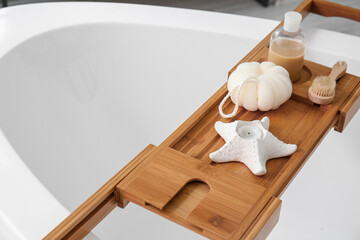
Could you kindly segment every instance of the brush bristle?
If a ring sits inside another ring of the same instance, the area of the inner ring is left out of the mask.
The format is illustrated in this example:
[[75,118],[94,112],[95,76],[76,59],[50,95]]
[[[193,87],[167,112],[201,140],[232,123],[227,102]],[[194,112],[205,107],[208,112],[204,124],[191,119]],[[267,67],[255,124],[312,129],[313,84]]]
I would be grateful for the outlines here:
[[326,97],[332,96],[335,92],[336,84],[337,83],[329,78],[330,77],[325,76],[322,76],[315,78],[311,86],[311,89],[313,93],[319,96]]

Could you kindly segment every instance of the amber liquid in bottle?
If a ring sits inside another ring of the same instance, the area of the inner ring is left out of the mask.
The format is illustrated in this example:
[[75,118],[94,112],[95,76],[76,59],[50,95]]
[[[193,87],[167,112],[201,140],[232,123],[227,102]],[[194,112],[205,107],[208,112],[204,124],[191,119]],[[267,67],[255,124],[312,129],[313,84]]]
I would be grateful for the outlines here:
[[272,62],[285,68],[289,73],[291,81],[294,82],[300,80],[303,67],[304,59],[305,46],[301,43],[295,40],[283,38],[280,38],[273,41],[270,46],[268,60]]

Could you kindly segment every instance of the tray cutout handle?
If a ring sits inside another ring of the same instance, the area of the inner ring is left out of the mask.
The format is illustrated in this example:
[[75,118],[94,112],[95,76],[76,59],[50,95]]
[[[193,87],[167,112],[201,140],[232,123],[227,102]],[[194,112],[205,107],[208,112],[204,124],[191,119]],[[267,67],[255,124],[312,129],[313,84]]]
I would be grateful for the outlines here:
[[164,211],[168,211],[173,213],[182,218],[186,219],[190,214],[206,196],[210,190],[210,186],[206,183],[202,181],[198,180],[193,180],[188,182],[164,208]]
[[206,181],[199,176],[188,169],[197,169],[200,165],[200,161],[185,155],[170,148],[166,148],[166,149],[158,152],[149,159],[150,163],[136,176],[128,178],[117,186],[122,197],[128,200],[143,206],[151,206],[163,211],[167,204],[189,183],[195,181]]

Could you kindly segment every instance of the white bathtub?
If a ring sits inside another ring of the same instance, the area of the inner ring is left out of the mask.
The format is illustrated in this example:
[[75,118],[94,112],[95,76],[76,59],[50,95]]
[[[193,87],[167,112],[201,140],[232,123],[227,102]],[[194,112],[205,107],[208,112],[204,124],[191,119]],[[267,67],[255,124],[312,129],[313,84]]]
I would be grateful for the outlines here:
[[[0,135],[0,239],[38,239],[44,236],[146,146],[150,143],[159,144],[226,81],[227,71],[261,40],[278,22],[247,17],[198,11],[136,5],[101,3],[48,3],[25,5],[0,10]],[[355,239],[360,236],[356,221],[359,214],[360,191],[354,182],[360,182],[360,149],[355,141],[360,129],[359,113],[343,134],[331,132],[282,197],[283,205],[279,224],[268,239],[303,239],[312,235],[316,239],[338,239],[346,235],[345,239]],[[203,239],[199,236],[131,203],[125,210],[116,209],[92,231],[101,239]],[[350,72],[360,75],[360,49],[350,50],[349,46],[359,46],[359,38],[321,30],[310,30],[309,35],[311,40],[307,58],[330,66],[340,57],[348,61]],[[338,46],[331,45],[340,38],[345,44]],[[334,203],[344,207],[334,209]]]

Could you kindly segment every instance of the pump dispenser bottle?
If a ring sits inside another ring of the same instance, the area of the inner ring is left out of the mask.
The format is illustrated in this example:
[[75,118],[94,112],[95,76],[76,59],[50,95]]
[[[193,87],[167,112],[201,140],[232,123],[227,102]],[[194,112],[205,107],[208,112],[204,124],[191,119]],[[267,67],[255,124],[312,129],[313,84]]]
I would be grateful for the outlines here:
[[306,37],[303,31],[301,30],[300,25],[302,18],[301,14],[297,12],[291,11],[285,14],[284,25],[273,32],[271,38],[268,59],[270,61],[285,68],[289,72],[291,81],[294,82],[298,81],[301,77],[302,67],[303,69],[304,56],[306,45]]

